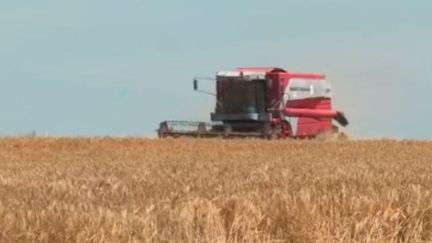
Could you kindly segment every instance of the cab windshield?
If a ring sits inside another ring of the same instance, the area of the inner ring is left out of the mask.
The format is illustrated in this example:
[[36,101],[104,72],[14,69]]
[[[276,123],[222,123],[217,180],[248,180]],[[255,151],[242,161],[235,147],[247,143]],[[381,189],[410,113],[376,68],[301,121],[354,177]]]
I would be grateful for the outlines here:
[[266,86],[264,80],[252,80],[230,79],[226,79],[218,81],[218,96],[217,113],[232,114],[259,113],[265,112],[265,96]]

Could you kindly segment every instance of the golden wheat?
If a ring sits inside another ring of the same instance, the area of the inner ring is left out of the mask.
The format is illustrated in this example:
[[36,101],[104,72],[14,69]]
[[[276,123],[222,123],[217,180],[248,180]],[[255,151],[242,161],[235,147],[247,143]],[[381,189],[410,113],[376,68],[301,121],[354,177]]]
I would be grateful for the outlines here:
[[96,138],[90,139],[38,138],[0,138],[0,242],[423,242],[432,241],[432,142],[396,141],[391,140],[334,142],[298,141],[218,140],[169,139],[165,140]]

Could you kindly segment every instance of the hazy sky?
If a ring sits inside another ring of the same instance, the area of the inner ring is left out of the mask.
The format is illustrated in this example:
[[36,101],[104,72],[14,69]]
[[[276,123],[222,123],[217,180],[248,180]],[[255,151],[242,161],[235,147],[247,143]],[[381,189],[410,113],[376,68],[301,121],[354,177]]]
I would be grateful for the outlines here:
[[[210,111],[214,108],[214,97],[192,92],[192,76],[213,76],[216,71],[241,66],[279,66],[291,71],[324,72],[334,84],[336,106],[346,112],[351,122],[349,133],[364,137],[432,138],[432,27],[432,1],[380,0],[288,0],[272,1],[244,0],[235,1],[221,0],[215,1],[77,0],[72,1],[58,0],[18,1],[0,0],[0,135],[24,134],[33,131],[41,134],[62,135],[153,135],[160,120],[171,119],[208,120]],[[213,89],[212,83],[207,83],[208,89]]]

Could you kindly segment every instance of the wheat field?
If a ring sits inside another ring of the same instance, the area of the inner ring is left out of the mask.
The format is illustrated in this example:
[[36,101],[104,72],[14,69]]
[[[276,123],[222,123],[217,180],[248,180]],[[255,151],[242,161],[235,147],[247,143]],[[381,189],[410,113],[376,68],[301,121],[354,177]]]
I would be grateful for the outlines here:
[[0,144],[0,242],[432,242],[432,142],[400,141],[384,140],[331,142],[299,141],[222,140],[106,138],[2,138]]

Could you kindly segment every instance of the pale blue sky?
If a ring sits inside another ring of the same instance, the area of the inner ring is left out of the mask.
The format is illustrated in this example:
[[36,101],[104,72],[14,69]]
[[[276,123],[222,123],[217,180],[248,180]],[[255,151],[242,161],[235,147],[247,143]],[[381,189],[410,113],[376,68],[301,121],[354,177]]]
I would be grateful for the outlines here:
[[192,76],[213,76],[216,71],[241,66],[278,66],[294,71],[325,72],[334,85],[336,106],[345,111],[351,122],[349,132],[362,137],[432,138],[432,100],[431,96],[432,86],[432,1],[377,0],[328,0],[232,1],[224,0],[214,1],[76,0],[72,1],[56,0],[22,1],[0,0],[0,135],[24,134],[34,130],[41,134],[60,135],[153,135],[160,120],[168,119],[208,120],[214,102],[212,97],[194,93],[191,88]]

